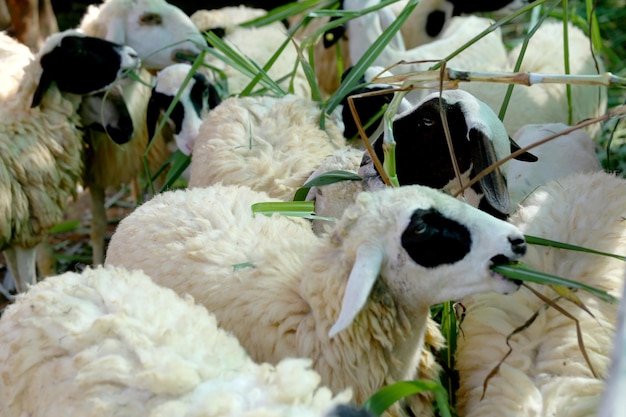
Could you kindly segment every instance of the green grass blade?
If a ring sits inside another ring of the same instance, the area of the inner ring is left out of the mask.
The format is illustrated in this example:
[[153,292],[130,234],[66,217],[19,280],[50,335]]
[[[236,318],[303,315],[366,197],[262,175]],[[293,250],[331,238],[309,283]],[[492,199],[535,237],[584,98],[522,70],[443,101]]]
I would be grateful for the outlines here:
[[450,413],[447,404],[447,394],[444,388],[440,384],[430,381],[402,381],[391,385],[384,387],[374,394],[364,403],[362,407],[376,415],[380,416],[392,405],[396,402],[406,397],[427,391],[434,391],[441,417],[450,417]]
[[535,270],[520,262],[503,265],[492,266],[492,270],[510,279],[539,283],[545,285],[561,285],[570,288],[583,290],[595,296],[604,301],[611,303],[616,303],[617,299],[609,294],[607,292],[585,284],[568,279],[545,273]]
[[526,243],[531,244],[553,247],[557,248],[570,250],[583,252],[593,254],[611,257],[624,261],[626,261],[626,256],[619,255],[595,250],[560,242],[544,238],[537,237],[528,235],[525,235]]
[[328,8],[338,3],[338,0],[328,0],[324,1],[314,0],[301,0],[303,1],[293,2],[278,7],[271,10],[265,15],[255,19],[243,23],[239,26],[246,27],[258,27],[267,25],[278,21],[282,21],[296,15],[301,14],[311,9],[318,8]]
[[305,198],[311,187],[327,185],[342,181],[360,181],[363,179],[358,175],[349,171],[331,170],[316,177],[308,181],[300,188],[296,192],[292,201],[304,201]]
[[[354,63],[353,68],[327,102],[325,108],[325,112],[329,114],[339,105],[342,99],[350,93],[368,67],[370,67],[375,60],[386,47],[400,29],[411,13],[417,4],[419,0],[409,0],[403,10],[396,19],[366,51],[356,64]],[[395,0],[390,1],[382,1],[376,6],[362,10],[360,14],[368,13],[377,10],[394,2]]]

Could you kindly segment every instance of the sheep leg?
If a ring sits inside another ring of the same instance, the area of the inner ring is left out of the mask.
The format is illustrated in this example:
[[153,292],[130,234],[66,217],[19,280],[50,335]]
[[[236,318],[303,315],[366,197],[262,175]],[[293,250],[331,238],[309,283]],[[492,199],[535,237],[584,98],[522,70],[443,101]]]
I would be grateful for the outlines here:
[[4,250],[4,254],[8,268],[11,273],[18,293],[22,293],[26,291],[29,284],[34,285],[37,281],[35,264],[36,262],[36,247],[29,248],[15,247],[11,247]]
[[98,185],[90,184],[89,189],[91,200],[92,216],[91,223],[90,236],[92,248],[92,261],[94,266],[103,264],[104,260],[104,246],[107,222],[105,204],[105,189]]

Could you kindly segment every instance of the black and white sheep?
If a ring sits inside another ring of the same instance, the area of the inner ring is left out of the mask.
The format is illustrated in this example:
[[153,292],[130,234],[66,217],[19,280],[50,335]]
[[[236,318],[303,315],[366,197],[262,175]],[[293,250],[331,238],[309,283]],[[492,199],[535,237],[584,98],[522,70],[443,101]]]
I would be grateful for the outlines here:
[[48,278],[34,286],[8,307],[0,321],[0,417],[24,415],[39,417],[54,415],[158,417],[185,416],[228,417],[260,416],[275,417],[366,417],[370,414],[348,405],[351,395],[348,389],[334,397],[328,388],[320,385],[320,376],[312,370],[310,359],[286,358],[275,365],[254,363],[233,335],[219,327],[214,316],[188,296],[180,297],[171,290],[156,285],[141,271],[99,267],[78,273],[70,272]]
[[[35,247],[44,240],[51,227],[62,221],[70,197],[75,196],[84,172],[82,156],[84,147],[82,126],[78,112],[81,96],[106,89],[128,70],[133,69],[140,63],[137,54],[130,48],[85,35],[73,30],[51,35],[37,55],[33,56],[29,50],[4,34],[0,35],[0,48],[5,49],[2,55],[20,53],[20,57],[12,56],[10,61],[22,63],[23,67],[5,67],[1,72],[9,90],[2,95],[0,109],[0,225],[0,247],[3,251],[18,291],[25,291],[28,285],[36,282]],[[7,74],[11,68],[14,75]]]
[[[358,404],[383,386],[397,381],[436,377],[437,373],[418,374],[430,305],[483,291],[512,292],[519,285],[491,271],[490,267],[519,258],[526,250],[525,238],[515,227],[429,187],[409,186],[361,193],[332,230],[320,238],[313,233],[307,221],[292,217],[253,215],[251,204],[277,200],[247,187],[218,185],[165,192],[144,203],[120,223],[109,245],[105,264],[141,268],[159,284],[173,289],[180,294],[188,293],[215,314],[221,327],[234,333],[255,361],[275,363],[288,356],[313,358],[313,367],[322,377],[322,381],[336,392],[352,386]],[[432,415],[431,401],[422,397],[412,405],[415,415]]]
[[[96,129],[87,129],[85,139],[89,145],[85,152],[86,170],[84,183],[89,189],[92,205],[91,239],[94,265],[102,263],[104,257],[106,228],[105,189],[130,183],[145,170],[143,158],[149,142],[146,120],[146,112],[154,78],[151,73],[179,61],[178,55],[198,55],[207,43],[190,19],[183,11],[164,0],[105,0],[102,4],[90,6],[81,21],[79,28],[86,34],[131,46],[137,51],[142,61],[142,66],[138,73],[141,81],[129,80],[122,85],[119,103],[124,103],[132,119],[133,137],[123,146],[113,145],[107,136],[111,133]],[[146,156],[150,172],[154,173],[163,165],[171,153],[164,139],[160,137],[152,142]],[[98,100],[94,104],[91,99],[82,105],[95,107],[94,114],[99,114]]]

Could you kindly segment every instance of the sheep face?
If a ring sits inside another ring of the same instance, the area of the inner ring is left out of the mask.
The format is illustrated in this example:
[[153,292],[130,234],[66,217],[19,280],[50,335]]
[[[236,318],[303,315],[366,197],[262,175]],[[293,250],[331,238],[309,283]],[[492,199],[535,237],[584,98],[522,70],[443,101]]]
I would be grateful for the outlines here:
[[[221,100],[216,88],[209,82],[205,76],[195,72],[181,92],[178,100],[169,116],[168,122],[172,129],[177,146],[184,154],[188,155],[192,152],[195,141],[199,133],[199,128],[206,113],[219,104]],[[149,137],[152,138],[160,116],[165,113],[174,100],[185,80],[192,70],[191,66],[187,64],[176,64],[163,69],[159,73],[149,101],[147,112],[147,121]]]
[[[455,156],[464,183],[485,168],[510,154],[511,144],[507,133],[502,123],[488,106],[470,94],[459,90],[451,90],[429,95],[412,109],[398,114],[394,119],[392,128],[396,143],[396,164],[398,181],[401,185],[418,184],[445,190],[454,193],[459,189],[459,184],[451,158],[441,113],[443,110],[448,125]],[[466,190],[464,197],[469,203],[499,217],[505,217],[509,211],[509,197],[504,177],[500,169],[496,169],[474,185],[470,190]],[[370,157],[366,154],[359,173],[366,179],[365,188],[371,188],[383,182],[374,167]],[[374,143],[374,149],[379,160],[384,160],[383,148],[384,134],[381,134]],[[369,179],[374,177],[374,183]]]
[[335,230],[335,239],[342,235],[344,247],[353,248],[356,259],[348,280],[339,318],[331,330],[331,336],[349,325],[364,305],[375,282],[381,279],[396,301],[408,311],[426,309],[432,304],[461,298],[477,292],[496,291],[502,293],[514,292],[520,285],[493,272],[491,266],[508,262],[524,255],[526,246],[523,234],[512,225],[429,187],[407,186],[361,193],[357,199],[357,204],[349,208]]
[[[124,7],[130,7],[126,13],[118,13],[115,19],[108,23],[107,39],[116,42],[132,46],[137,52],[142,60],[142,65],[149,70],[158,70],[180,61],[179,55],[194,56],[198,55],[206,43],[203,37],[186,14],[181,10],[163,0],[132,0]],[[118,7],[114,1],[109,1],[111,7]]]
[[40,64],[43,70],[40,81],[33,98],[33,106],[38,105],[44,93],[53,81],[62,92],[84,95],[101,91],[111,86],[113,82],[129,70],[139,66],[138,56],[132,48],[113,43],[102,39],[85,36],[75,31],[69,30],[49,37],[46,43],[38,55]]

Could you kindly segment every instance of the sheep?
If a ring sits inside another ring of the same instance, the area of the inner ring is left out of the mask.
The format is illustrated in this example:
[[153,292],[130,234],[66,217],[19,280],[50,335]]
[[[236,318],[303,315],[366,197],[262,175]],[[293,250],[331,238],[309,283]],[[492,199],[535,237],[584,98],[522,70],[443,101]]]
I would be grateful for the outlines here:
[[[582,128],[558,137],[534,148],[530,151],[539,159],[536,163],[529,165],[521,161],[511,160],[507,165],[507,172],[506,176],[512,209],[516,208],[523,200],[527,196],[539,186],[576,172],[595,172],[603,170],[598,159],[593,139]],[[521,147],[525,147],[571,128],[563,123],[551,123],[549,124],[532,124],[523,126],[512,138]]]
[[[432,0],[422,0],[416,6],[400,29],[402,44],[407,48],[413,48],[437,40],[442,34],[454,16],[485,11],[508,10],[514,10],[523,6],[527,2],[516,0],[512,1],[492,2]],[[339,52],[345,69],[356,63],[350,56],[350,51],[349,35],[345,33],[346,29],[344,25],[323,34],[322,42],[316,42],[313,47],[314,59],[316,74],[320,89],[326,95],[330,95],[339,87],[341,80],[341,70],[336,58]],[[314,19],[304,27],[296,31],[295,36],[303,42],[331,20],[325,17]],[[408,2],[403,0],[394,3],[389,6],[394,18],[399,15]],[[290,25],[296,25],[304,16],[299,16],[290,18]],[[361,9],[366,8],[361,1]],[[354,38],[358,42],[358,34]]]
[[321,109],[312,100],[289,94],[280,98],[268,96],[229,97],[209,112],[199,128],[199,133],[194,146],[189,183],[189,187],[202,187],[219,182],[227,184],[245,184],[254,189],[266,191],[270,196],[285,200],[291,200],[295,192],[316,168],[325,156],[346,146],[339,115],[326,118],[325,131],[320,128]]
[[[267,14],[266,10],[241,5],[237,7],[227,7],[211,10],[198,10],[191,15],[192,20],[201,32],[206,32],[216,28],[225,29],[224,42],[240,54],[260,67],[264,67],[288,38],[285,28],[282,23],[278,22],[258,27],[239,27],[240,24]],[[310,97],[311,89],[303,68],[299,63],[297,45],[293,39],[286,46],[266,73],[271,79],[276,80],[283,90],[302,97]],[[204,65],[210,68],[201,67],[200,71],[204,72],[209,76],[213,76],[215,69],[223,74],[227,82],[229,94],[238,94],[242,92],[256,74],[244,74],[217,57],[207,54]],[[284,81],[280,81],[283,77],[287,77]]]
[[[603,114],[606,109],[606,87],[598,86],[572,85],[572,116],[570,121],[566,91],[566,86],[559,84],[538,84],[533,86],[516,86],[507,111],[503,120],[508,133],[512,134],[526,124],[559,122],[569,124]],[[491,21],[473,16],[454,18],[438,40],[410,49],[403,48],[401,38],[396,36],[396,41],[389,44],[374,61],[374,65],[387,67],[402,61],[407,62],[442,59],[490,26]],[[448,66],[457,70],[511,72],[522,48],[521,43],[507,54],[500,32],[496,30],[475,43],[447,62]],[[564,51],[563,22],[545,21],[530,40],[520,71],[555,74],[564,73]],[[356,62],[379,36],[386,25],[394,19],[394,13],[388,8],[384,8],[349,21],[348,28],[351,33],[357,33],[356,41],[350,43],[351,62]],[[579,29],[570,24],[568,28],[570,74],[595,74],[603,69],[603,64],[592,54],[589,38]],[[471,93],[497,111],[500,110],[508,85],[501,83],[470,82],[461,84],[459,88]],[[417,62],[390,69],[392,73],[405,73],[427,70],[433,63]],[[346,1],[344,7],[348,10],[360,10],[368,5],[360,1]],[[421,89],[410,92],[409,99],[413,102],[419,101],[429,90]],[[592,138],[599,130],[596,124],[585,128]]]
[[192,74],[190,80],[180,94],[179,99],[169,116],[167,122],[178,149],[185,155],[190,155],[199,132],[199,128],[208,111],[216,107],[221,101],[219,93],[214,85],[201,73],[193,73],[191,65],[184,63],[179,63],[167,67],[158,72],[148,105],[146,120],[149,138],[153,137],[159,120],[166,112],[174,100],[188,75]]
[[[574,321],[552,308],[543,308],[544,302],[524,288],[506,297],[491,294],[477,295],[465,298],[466,316],[462,324],[463,337],[459,337],[455,363],[461,380],[457,395],[459,416],[596,416],[609,364],[616,316],[616,306],[600,300],[586,292],[578,291],[577,296],[586,306],[590,314],[562,299],[554,301],[577,319],[580,325],[587,354],[596,374],[592,373],[579,348]],[[573,174],[540,187],[529,196],[509,221],[527,235],[536,236],[609,253],[622,254],[626,251],[626,231],[624,217],[626,202],[626,180],[604,172]],[[624,261],[608,257],[548,247],[531,245],[522,260],[531,267],[542,272],[571,279],[606,291],[617,298],[623,292]],[[505,338],[528,320],[537,311],[538,315],[533,323],[510,338],[511,354],[501,365],[494,377],[490,379],[482,400],[483,384],[487,375],[505,355],[508,349]],[[534,284],[527,284],[550,299],[557,295],[547,287],[541,288]]]
[[[515,227],[431,188],[419,186],[408,186],[361,193],[332,230],[320,238],[315,236],[306,220],[275,215],[271,217],[252,214],[251,204],[277,200],[244,186],[216,184],[208,187],[164,192],[144,203],[119,223],[108,248],[105,264],[143,269],[156,283],[173,289],[180,294],[189,293],[216,316],[220,327],[233,332],[255,361],[275,363],[289,356],[312,358],[315,369],[333,392],[349,387],[353,388],[356,402],[360,403],[383,386],[397,381],[436,377],[432,370],[425,375],[416,372],[422,352],[430,305],[481,291],[511,292],[519,285],[492,272],[489,267],[519,258],[525,251],[525,240]],[[430,402],[422,397],[413,410],[418,415],[432,415]],[[158,262],[166,257],[177,262]]]
[[[502,124],[488,106],[462,90],[444,90],[440,94],[462,180],[457,179],[452,163],[440,114],[439,93],[433,93],[407,111],[398,114],[394,117],[392,129],[396,143],[396,164],[397,178],[400,185],[420,184],[444,190],[456,196],[461,181],[464,185],[485,168],[509,155],[512,148],[517,149],[516,144],[510,140]],[[319,204],[311,191],[307,198],[316,201],[316,214],[325,217],[334,217],[354,194],[362,189],[377,189],[385,186],[369,154],[365,153],[360,165],[347,166],[345,170],[356,171],[363,179],[362,184],[335,184],[317,188],[322,194],[322,200]],[[510,212],[509,196],[505,180],[507,164],[491,173],[462,194],[463,201],[504,219]],[[373,148],[379,160],[383,161],[383,133],[374,140]],[[518,157],[525,164],[535,159],[534,155],[526,153]],[[313,226],[318,229],[325,227],[319,224]]]
[[275,365],[254,363],[233,335],[218,327],[214,316],[188,296],[181,298],[171,290],[158,286],[142,271],[100,266],[95,269],[88,268],[81,273],[69,272],[41,281],[9,306],[0,322],[0,397],[2,417],[25,415],[35,417],[51,415],[128,416],[292,416],[331,417],[369,415],[348,405],[351,394],[348,389],[333,397],[328,388],[320,385],[320,376],[310,369],[310,359],[285,358]]
[[[0,48],[15,52],[21,51],[26,59],[15,59],[16,63],[31,58],[24,68],[12,68],[20,81],[19,87],[10,94],[2,97],[0,132],[0,161],[0,247],[3,251],[17,290],[21,292],[27,290],[27,285],[36,283],[35,260],[35,246],[44,240],[50,228],[61,221],[69,198],[75,195],[83,173],[83,135],[78,114],[81,96],[108,88],[120,75],[140,64],[136,54],[131,48],[87,36],[74,30],[69,30],[50,36],[34,58],[29,49],[21,46],[4,34],[0,34]],[[5,67],[3,74],[10,72]]]
[[[205,44],[204,39],[189,18],[178,8],[162,0],[107,0],[98,6],[90,6],[80,22],[79,29],[88,35],[126,44],[134,48],[142,59],[142,69],[138,72],[141,82],[130,81],[123,84],[122,95],[133,122],[133,138],[124,146],[113,145],[101,129],[88,129],[85,135],[88,146],[85,153],[86,171],[84,181],[89,190],[92,206],[92,216],[90,232],[94,265],[101,264],[104,258],[106,229],[105,192],[107,188],[128,184],[145,170],[143,156],[149,142],[146,120],[146,112],[154,79],[151,73],[177,62],[177,55],[198,55]],[[147,154],[149,170],[153,173],[162,166],[171,154],[165,141],[161,136],[153,141]]]
[[[607,87],[601,86],[571,84],[571,118],[570,119],[566,88],[564,84],[539,84],[531,86],[515,86],[503,121],[508,131],[513,134],[527,124],[562,123],[570,125],[605,114],[607,103]],[[562,21],[545,21],[530,40],[519,71],[552,74],[565,73],[564,64],[564,29]],[[569,65],[569,73],[576,75],[588,75],[604,72],[603,60],[593,54],[590,40],[583,31],[568,23]],[[470,82],[461,84],[460,88],[472,93],[498,111],[502,105],[508,85],[500,83],[482,83]],[[509,54],[509,64],[501,69],[505,71],[512,71],[514,62],[520,54],[522,45],[518,45]],[[584,129],[593,139],[600,131],[600,124],[591,124]]]

